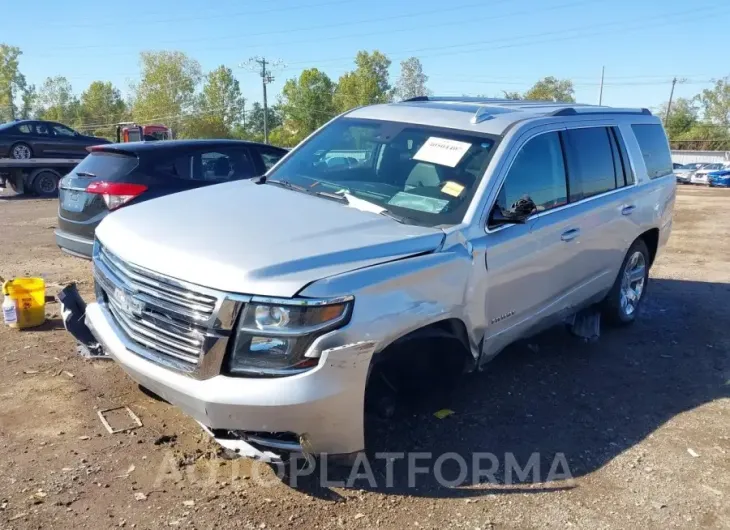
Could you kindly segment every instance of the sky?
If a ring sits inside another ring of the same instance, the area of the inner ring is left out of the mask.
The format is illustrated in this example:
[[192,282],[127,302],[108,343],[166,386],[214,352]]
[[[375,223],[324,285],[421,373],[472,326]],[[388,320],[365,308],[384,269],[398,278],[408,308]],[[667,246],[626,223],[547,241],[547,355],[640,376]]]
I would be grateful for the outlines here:
[[33,0],[33,23],[19,23],[22,4],[14,0],[0,0],[0,42],[21,47],[20,67],[30,83],[40,86],[46,77],[64,75],[79,94],[94,80],[112,81],[125,95],[139,76],[139,52],[149,50],[181,50],[201,63],[204,72],[223,64],[233,69],[249,102],[261,100],[261,81],[256,73],[240,65],[254,55],[280,62],[272,71],[275,80],[268,88],[274,102],[285,80],[312,66],[325,71],[333,80],[354,67],[353,59],[358,50],[380,50],[391,58],[391,83],[398,78],[400,61],[414,55],[422,61],[430,90],[437,95],[502,95],[502,90],[525,90],[542,77],[550,75],[573,80],[578,102],[597,104],[602,67],[606,68],[602,103],[613,106],[656,107],[669,98],[672,77],[679,78],[674,97],[690,97],[711,85],[711,80],[730,75],[727,38],[730,21],[730,1],[700,0],[693,2],[671,0],[453,0],[446,2],[435,0],[279,0],[275,2],[219,0],[212,2],[188,0],[123,3],[85,0]]

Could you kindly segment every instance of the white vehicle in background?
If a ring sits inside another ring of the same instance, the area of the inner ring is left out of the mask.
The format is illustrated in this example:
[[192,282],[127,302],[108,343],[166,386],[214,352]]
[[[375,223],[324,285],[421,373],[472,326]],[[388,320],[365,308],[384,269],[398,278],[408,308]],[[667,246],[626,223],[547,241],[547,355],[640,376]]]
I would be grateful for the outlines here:
[[702,168],[697,170],[690,175],[690,183],[698,185],[709,185],[708,178],[708,174],[714,171],[725,169],[730,167],[730,163],[711,163],[703,165]]
[[690,182],[691,175],[696,171],[703,168],[705,164],[703,163],[689,163],[681,166],[674,169],[674,173],[676,178],[677,183],[684,184],[689,184]]

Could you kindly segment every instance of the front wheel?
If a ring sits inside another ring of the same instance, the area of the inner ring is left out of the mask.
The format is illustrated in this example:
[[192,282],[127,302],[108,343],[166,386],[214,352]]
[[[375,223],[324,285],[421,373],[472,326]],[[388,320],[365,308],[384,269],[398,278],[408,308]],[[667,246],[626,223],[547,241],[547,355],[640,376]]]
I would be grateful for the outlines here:
[[615,282],[603,303],[603,314],[610,322],[620,325],[627,325],[634,322],[639,311],[647,289],[650,258],[647,246],[642,239],[638,239],[632,245],[627,253]]
[[11,158],[16,159],[30,159],[33,155],[32,150],[28,144],[22,143],[16,143],[11,149]]

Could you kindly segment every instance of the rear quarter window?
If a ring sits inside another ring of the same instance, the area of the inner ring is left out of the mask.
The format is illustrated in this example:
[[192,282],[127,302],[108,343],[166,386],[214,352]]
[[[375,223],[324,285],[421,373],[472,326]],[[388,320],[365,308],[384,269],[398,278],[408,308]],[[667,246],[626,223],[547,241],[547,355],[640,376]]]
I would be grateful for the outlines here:
[[662,126],[658,124],[633,124],[631,127],[636,137],[644,160],[648,175],[650,179],[658,178],[673,173],[673,169],[670,151],[666,135]]

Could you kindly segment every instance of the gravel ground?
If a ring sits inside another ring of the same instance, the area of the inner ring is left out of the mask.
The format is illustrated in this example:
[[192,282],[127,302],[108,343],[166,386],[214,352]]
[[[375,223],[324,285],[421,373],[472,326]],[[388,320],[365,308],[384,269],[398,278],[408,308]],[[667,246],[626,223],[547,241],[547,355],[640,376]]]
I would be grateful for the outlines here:
[[[432,452],[431,471],[417,476],[411,488],[405,459],[394,462],[392,487],[387,487],[387,469],[382,460],[372,460],[374,484],[362,477],[350,487],[327,486],[312,478],[301,479],[297,488],[277,478],[269,466],[245,460],[229,460],[195,423],[170,406],[139,390],[112,361],[85,361],[76,355],[73,340],[62,328],[56,303],[47,305],[48,321],[42,328],[20,332],[0,327],[0,528],[158,528],[164,526],[194,528],[483,528],[730,528],[730,313],[726,308],[730,290],[730,190],[681,187],[678,192],[673,236],[652,270],[648,297],[641,320],[626,330],[605,329],[598,343],[584,344],[558,328],[503,352],[484,372],[467,377],[451,399],[427,403],[392,422],[368,422],[369,452]],[[0,196],[0,272],[1,276],[44,275],[50,295],[72,280],[86,297],[92,290],[89,262],[63,255],[53,243],[57,201],[18,198]],[[144,427],[128,433],[109,435],[98,419],[97,410],[126,404],[141,418]],[[453,480],[459,475],[458,455],[469,464],[462,487],[446,487],[435,478],[434,457],[453,452],[441,469],[444,479]],[[471,466],[473,453],[488,453],[500,464],[493,478],[475,476]],[[450,408],[456,413],[440,421],[432,415],[439,408]],[[349,470],[329,470],[328,478],[348,479]],[[532,472],[521,477],[513,463],[524,469]]]

